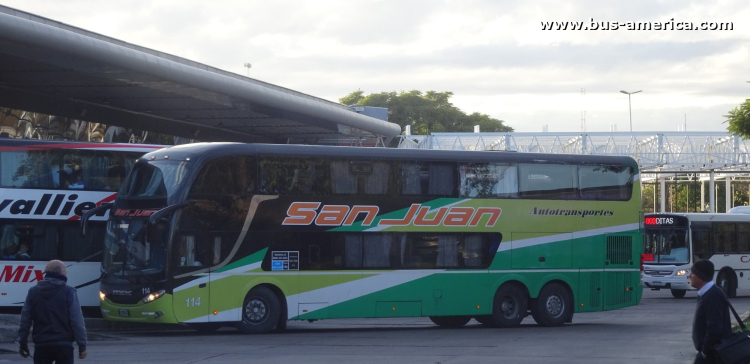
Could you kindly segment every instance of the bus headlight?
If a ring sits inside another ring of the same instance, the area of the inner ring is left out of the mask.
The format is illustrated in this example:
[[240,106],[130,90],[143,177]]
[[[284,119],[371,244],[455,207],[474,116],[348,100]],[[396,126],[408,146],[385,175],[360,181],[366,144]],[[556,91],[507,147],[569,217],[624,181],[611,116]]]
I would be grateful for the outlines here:
[[99,294],[100,298],[102,301],[106,299],[106,295],[102,292],[100,290]]
[[142,301],[144,303],[148,303],[153,301],[159,298],[165,294],[165,292],[164,290],[160,290],[160,291],[153,293],[150,294],[143,298]]
[[683,269],[676,271],[676,276],[684,276],[688,274],[688,270]]

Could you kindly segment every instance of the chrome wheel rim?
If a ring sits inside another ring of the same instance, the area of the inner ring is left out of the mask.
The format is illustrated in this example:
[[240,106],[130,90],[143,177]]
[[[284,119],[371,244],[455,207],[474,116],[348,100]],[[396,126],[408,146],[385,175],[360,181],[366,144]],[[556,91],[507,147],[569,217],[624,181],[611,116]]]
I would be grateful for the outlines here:
[[560,317],[564,311],[565,307],[565,303],[561,297],[556,295],[552,295],[547,298],[546,303],[546,308],[548,313],[551,317],[556,318]]
[[258,323],[264,321],[268,315],[268,303],[260,297],[254,297],[249,300],[245,306],[244,315],[246,320],[252,323]]

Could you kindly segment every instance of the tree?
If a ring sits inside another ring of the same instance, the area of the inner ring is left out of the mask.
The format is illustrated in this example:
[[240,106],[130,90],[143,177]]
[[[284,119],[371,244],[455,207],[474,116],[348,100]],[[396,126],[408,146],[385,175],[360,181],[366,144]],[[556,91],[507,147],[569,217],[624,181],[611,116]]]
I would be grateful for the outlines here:
[[366,96],[362,90],[357,90],[339,99],[340,103],[347,105],[371,106],[389,108],[389,121],[398,124],[403,129],[406,125],[410,125],[414,134],[426,135],[431,132],[472,132],[474,125],[480,125],[481,132],[505,132],[514,131],[511,127],[504,125],[504,121],[476,112],[467,114],[449,102],[454,93],[447,91],[443,92],[429,91],[423,93],[417,90],[397,93],[395,91],[389,92],[373,93]]
[[729,111],[729,114],[724,116],[728,119],[725,122],[729,124],[727,129],[731,134],[740,136],[746,139],[750,139],[750,99],[747,100],[734,109]]

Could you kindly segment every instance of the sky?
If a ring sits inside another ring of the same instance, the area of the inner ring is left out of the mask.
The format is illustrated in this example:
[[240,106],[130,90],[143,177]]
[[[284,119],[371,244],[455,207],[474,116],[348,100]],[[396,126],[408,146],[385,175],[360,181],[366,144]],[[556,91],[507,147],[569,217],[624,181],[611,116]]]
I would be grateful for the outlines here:
[[[541,132],[545,124],[550,132],[582,132],[585,113],[585,131],[630,131],[630,113],[633,131],[676,131],[684,125],[687,131],[726,131],[725,114],[750,96],[750,2],[746,0],[712,1],[600,1],[462,0],[458,1],[416,0],[351,1],[339,0],[294,1],[218,0],[209,1],[139,0],[114,0],[102,1],[0,0],[1,4],[141,46],[147,47],[333,101],[359,89],[367,94],[388,91],[453,91],[452,103],[467,113],[479,112],[501,120],[519,132]],[[543,22],[580,22],[589,30],[543,30]],[[730,22],[732,30],[677,30],[706,23],[709,28]],[[628,30],[627,22],[650,24],[652,30]],[[621,91],[643,91],[630,96],[632,105]],[[656,30],[656,23],[667,29]]]

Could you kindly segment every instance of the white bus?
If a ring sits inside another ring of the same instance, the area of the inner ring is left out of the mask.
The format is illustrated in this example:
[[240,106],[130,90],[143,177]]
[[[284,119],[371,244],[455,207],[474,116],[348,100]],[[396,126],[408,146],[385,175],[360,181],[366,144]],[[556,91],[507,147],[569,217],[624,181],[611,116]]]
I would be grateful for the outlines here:
[[68,268],[68,284],[78,289],[81,305],[97,313],[99,304],[98,293],[106,215],[95,216],[89,226],[90,233],[82,239],[79,220],[83,212],[115,199],[120,184],[138,157],[162,146],[151,145],[48,141],[0,138],[0,311],[7,313],[20,312],[29,288],[42,279],[46,262],[52,259],[64,260]]
[[695,261],[706,259],[714,263],[716,271],[714,278],[717,285],[730,297],[735,297],[737,288],[750,288],[750,215],[743,213],[656,213],[645,215],[645,231],[642,278],[645,287],[653,289],[670,289],[673,296],[677,298],[684,297],[687,290],[694,289],[686,282],[690,268]]

